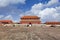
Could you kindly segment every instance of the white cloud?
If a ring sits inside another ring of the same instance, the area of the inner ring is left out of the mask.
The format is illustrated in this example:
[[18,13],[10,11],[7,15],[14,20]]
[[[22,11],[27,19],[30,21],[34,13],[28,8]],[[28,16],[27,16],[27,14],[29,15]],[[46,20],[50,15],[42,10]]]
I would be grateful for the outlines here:
[[35,14],[40,12],[43,8],[44,6],[46,6],[41,3],[33,5],[30,11],[31,12]]
[[8,15],[6,16],[2,19],[7,20],[12,20],[14,22],[19,22],[21,20],[14,20],[12,15]]
[[45,9],[38,13],[40,14],[38,16],[42,17],[40,18],[44,20],[45,19],[48,21],[59,21],[60,17],[60,13],[58,13],[59,11],[58,12],[56,8],[47,8]]
[[[35,15],[39,16],[39,17],[41,17],[41,20],[45,20],[45,21],[59,21],[60,19],[59,17],[60,17],[60,7],[55,7],[55,8],[47,8],[47,7],[46,8],[42,10],[40,8],[37,3],[37,5],[34,5],[34,8],[31,9],[29,12],[33,12],[31,13],[32,16],[32,13]],[[41,8],[44,8],[43,4]],[[37,8],[35,8],[37,6]],[[33,6],[32,7],[33,7]]]
[[60,14],[56,13],[52,16],[55,18],[59,17]]
[[49,6],[59,3],[59,0],[52,0],[48,2],[47,5],[48,6]]
[[0,18],[4,17],[4,15],[0,15]]
[[23,14],[18,15],[21,17],[25,15]]
[[25,12],[26,15],[32,15],[30,14],[34,15],[38,15],[36,14],[38,13],[42,10],[45,5],[41,3],[37,4],[34,4],[31,8],[31,10]]
[[12,20],[13,19],[12,15],[6,15],[8,16],[4,17],[4,19],[8,20]]
[[52,8],[47,8],[39,12],[39,15],[42,19],[46,16],[53,15],[56,11],[56,9]]
[[38,4],[34,4],[34,6],[32,6],[32,10],[38,10],[42,9],[43,6],[44,8],[44,4],[40,3]]
[[10,4],[17,4],[18,3],[25,4],[25,1],[27,0],[0,0],[0,7],[4,7]]
[[[51,5],[53,5],[59,3],[59,0],[53,0],[49,1],[47,4],[37,3],[39,4],[34,4],[31,9],[32,10],[27,11],[26,14],[35,15],[39,16],[40,18],[41,16],[41,20],[42,22],[51,21],[60,21],[60,6],[58,7],[57,5],[54,9]],[[48,7],[51,6],[50,8]]]

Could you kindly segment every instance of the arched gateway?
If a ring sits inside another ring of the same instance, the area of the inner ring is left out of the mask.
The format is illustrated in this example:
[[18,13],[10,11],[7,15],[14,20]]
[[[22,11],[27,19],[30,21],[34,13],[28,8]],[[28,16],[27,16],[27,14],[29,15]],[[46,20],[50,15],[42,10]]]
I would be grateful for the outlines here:
[[21,19],[20,24],[40,24],[41,22],[39,17],[37,16],[22,16]]

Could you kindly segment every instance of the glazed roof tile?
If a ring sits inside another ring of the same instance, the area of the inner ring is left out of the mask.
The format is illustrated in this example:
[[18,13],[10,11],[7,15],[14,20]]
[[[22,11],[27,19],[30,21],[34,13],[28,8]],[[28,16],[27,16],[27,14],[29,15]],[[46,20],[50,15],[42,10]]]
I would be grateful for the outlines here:
[[23,18],[40,18],[37,16],[22,16],[24,17],[20,17]]

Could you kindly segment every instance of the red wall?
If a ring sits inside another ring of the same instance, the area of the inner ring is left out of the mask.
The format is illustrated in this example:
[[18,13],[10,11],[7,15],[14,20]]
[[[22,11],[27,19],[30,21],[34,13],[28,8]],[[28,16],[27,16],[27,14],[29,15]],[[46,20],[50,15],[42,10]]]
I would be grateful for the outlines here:
[[40,24],[42,22],[38,21],[40,22],[25,22],[21,21],[20,24],[31,24],[29,23],[34,24]]

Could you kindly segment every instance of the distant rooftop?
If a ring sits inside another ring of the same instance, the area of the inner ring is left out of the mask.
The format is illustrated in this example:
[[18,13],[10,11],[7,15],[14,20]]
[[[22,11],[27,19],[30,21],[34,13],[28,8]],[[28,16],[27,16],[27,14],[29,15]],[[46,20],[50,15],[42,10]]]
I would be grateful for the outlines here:
[[12,20],[0,20],[0,22],[12,22]]
[[57,21],[53,22],[55,21],[51,22],[44,22],[47,24],[60,24],[60,22],[55,22]]
[[50,21],[52,22],[49,21],[45,23],[60,23],[60,22],[56,21]]

